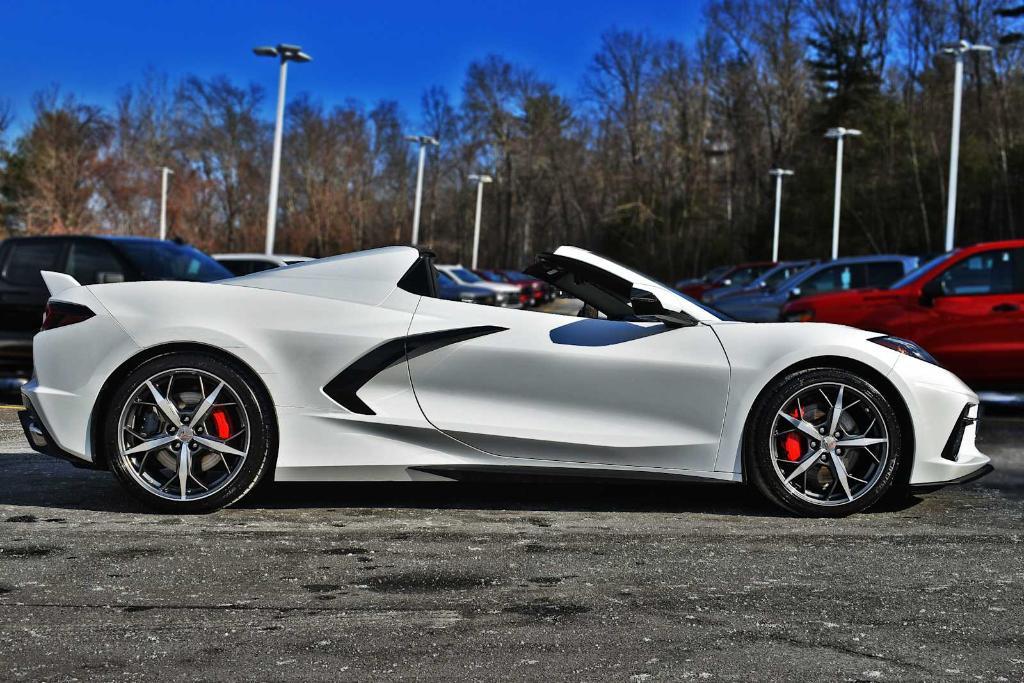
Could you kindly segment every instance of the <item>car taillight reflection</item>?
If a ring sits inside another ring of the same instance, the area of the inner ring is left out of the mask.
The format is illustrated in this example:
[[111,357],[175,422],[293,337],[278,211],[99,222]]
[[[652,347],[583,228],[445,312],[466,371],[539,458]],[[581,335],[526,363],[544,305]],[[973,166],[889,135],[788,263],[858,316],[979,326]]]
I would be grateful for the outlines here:
[[46,306],[40,331],[45,331],[69,325],[87,320],[95,315],[88,307],[72,303],[50,301]]

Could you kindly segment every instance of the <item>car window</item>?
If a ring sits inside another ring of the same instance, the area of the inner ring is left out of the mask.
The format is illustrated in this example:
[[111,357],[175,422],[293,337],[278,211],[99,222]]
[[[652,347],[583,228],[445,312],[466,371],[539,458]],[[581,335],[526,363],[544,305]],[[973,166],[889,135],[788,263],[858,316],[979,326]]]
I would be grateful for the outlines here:
[[854,289],[864,286],[865,274],[865,264],[841,264],[828,267],[808,277],[800,286],[802,296]]
[[66,272],[82,285],[104,283],[123,282],[126,278],[123,265],[112,250],[106,243],[89,240],[78,240],[72,242],[68,257]]
[[865,286],[872,287],[886,287],[903,276],[905,271],[902,261],[884,261],[882,262],[875,262],[866,264],[867,271],[866,275]]
[[437,271],[437,275],[439,283],[443,285],[452,286],[456,284],[454,280],[449,276],[445,273],[441,271]]
[[4,279],[13,284],[28,286],[44,286],[40,272],[44,270],[55,271],[61,271],[60,258],[64,242],[55,240],[38,240],[40,241],[11,242],[3,274]]
[[118,246],[142,273],[145,279],[161,280],[212,281],[232,277],[233,273],[204,253],[193,247],[172,242],[151,240],[146,241],[118,240]]
[[471,283],[484,281],[484,280],[467,269],[463,268],[452,268],[451,273],[462,282]]
[[944,294],[948,296],[959,296],[997,294],[1003,294],[1022,290],[1020,280],[1022,250],[996,250],[980,253],[967,258],[952,266],[938,277],[938,281]]
[[763,273],[765,269],[764,267],[746,267],[732,273],[727,277],[731,282],[731,286],[743,286],[749,284]]
[[916,281],[926,274],[930,272],[950,257],[956,253],[956,251],[951,252],[947,252],[936,257],[924,264],[911,271],[901,278],[890,285],[890,289],[898,289],[908,285]]

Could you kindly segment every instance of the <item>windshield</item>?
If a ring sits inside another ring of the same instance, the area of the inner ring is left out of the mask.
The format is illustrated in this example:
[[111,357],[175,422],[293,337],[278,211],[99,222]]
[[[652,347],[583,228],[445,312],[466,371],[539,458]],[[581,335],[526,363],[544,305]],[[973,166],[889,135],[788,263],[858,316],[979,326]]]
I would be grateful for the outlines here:
[[463,282],[470,283],[481,282],[484,280],[467,269],[463,268],[452,268],[450,273]]
[[764,272],[768,269],[764,266],[752,266],[739,269],[728,275],[728,279],[730,279],[733,286],[743,286],[752,282]]
[[496,273],[492,271],[480,271],[479,275],[486,280],[492,282],[503,282],[502,278]]
[[505,274],[510,282],[526,282],[531,281],[534,279],[522,273],[517,272],[513,271],[506,271]]
[[453,286],[456,284],[445,272],[438,271],[437,274],[438,280],[441,285],[449,286]]
[[898,289],[908,285],[916,281],[952,256],[957,251],[951,251],[943,254],[934,258],[923,265],[911,271],[901,279],[889,286],[889,289]]
[[235,277],[230,271],[206,254],[191,246],[177,244],[173,242],[145,241],[126,241],[117,242],[120,248],[146,279],[161,280],[178,280],[206,282]]
[[780,266],[767,274],[761,278],[767,288],[773,289],[777,286],[803,269],[807,264],[794,265]]

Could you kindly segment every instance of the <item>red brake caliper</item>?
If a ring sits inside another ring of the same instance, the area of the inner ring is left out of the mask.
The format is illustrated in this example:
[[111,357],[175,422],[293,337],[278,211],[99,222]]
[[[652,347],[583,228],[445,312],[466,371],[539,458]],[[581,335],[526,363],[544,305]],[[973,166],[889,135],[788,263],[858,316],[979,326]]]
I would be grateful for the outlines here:
[[[782,448],[785,453],[786,458],[790,461],[796,461],[800,459],[804,451],[804,446],[803,439],[797,431],[792,431],[785,435],[782,440]],[[791,415],[796,418],[802,419],[797,409],[794,409]]]
[[216,437],[222,440],[226,440],[231,434],[231,426],[226,411],[222,408],[217,408],[211,412],[210,417],[212,421],[213,429]]

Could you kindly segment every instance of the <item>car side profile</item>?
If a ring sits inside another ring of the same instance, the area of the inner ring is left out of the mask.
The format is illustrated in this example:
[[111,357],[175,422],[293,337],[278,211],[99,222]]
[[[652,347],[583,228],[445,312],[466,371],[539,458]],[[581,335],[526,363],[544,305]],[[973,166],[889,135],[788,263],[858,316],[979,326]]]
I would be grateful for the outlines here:
[[952,251],[935,258],[886,289],[865,289],[803,298],[788,304],[783,310],[784,319],[792,321],[815,321],[851,325],[907,338],[923,346],[943,364],[975,388],[1019,390],[1024,387],[1024,239],[979,244]]
[[717,309],[739,320],[750,322],[775,322],[780,320],[782,307],[788,302],[814,294],[855,289],[870,286],[888,286],[917,267],[919,259],[913,256],[887,255],[847,257],[820,263],[802,270],[773,289],[746,293],[723,299],[715,304]]
[[188,245],[142,237],[102,237],[79,235],[12,237],[0,243],[0,372],[0,390],[24,383],[32,372],[32,339],[38,331],[49,295],[40,273],[44,270],[67,273],[84,285],[115,283],[129,281],[175,279],[209,281],[231,277],[230,273],[202,252]]
[[911,342],[834,325],[755,325],[729,321],[639,272],[583,249],[565,247],[541,256],[526,272],[583,301],[579,317],[439,299],[432,254],[409,247],[390,247],[323,259],[219,282],[133,282],[81,286],[66,274],[44,273],[51,294],[42,330],[35,338],[36,377],[24,387],[21,420],[32,448],[89,467],[111,469],[128,491],[156,509],[186,513],[216,509],[239,500],[267,475],[281,481],[455,481],[483,476],[586,477],[751,483],[771,501],[801,515],[836,516],[854,513],[907,486],[934,487],[982,476],[991,466],[974,444],[978,396]]

